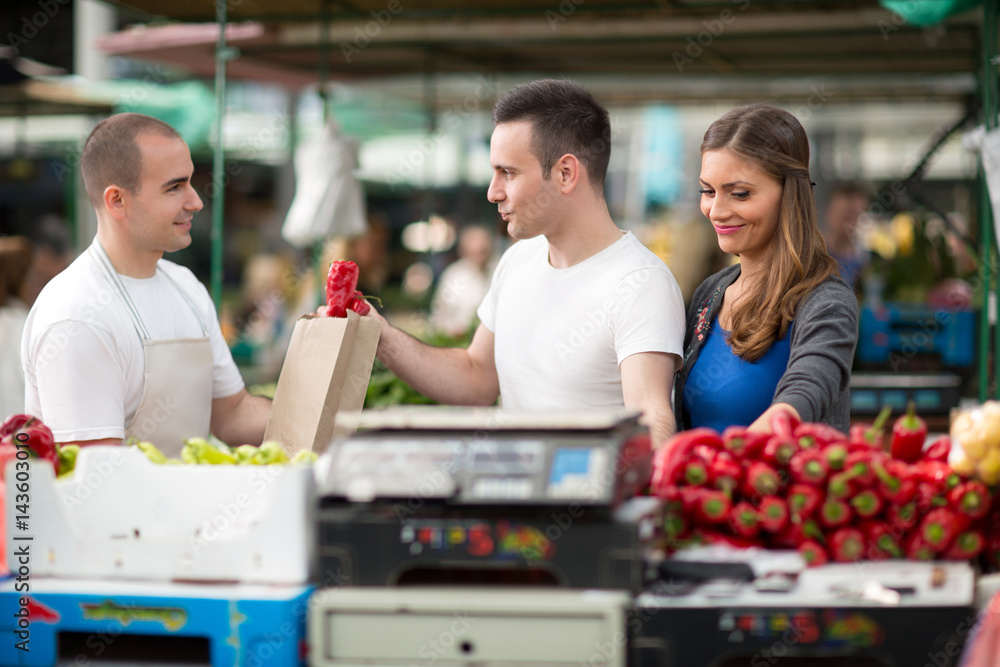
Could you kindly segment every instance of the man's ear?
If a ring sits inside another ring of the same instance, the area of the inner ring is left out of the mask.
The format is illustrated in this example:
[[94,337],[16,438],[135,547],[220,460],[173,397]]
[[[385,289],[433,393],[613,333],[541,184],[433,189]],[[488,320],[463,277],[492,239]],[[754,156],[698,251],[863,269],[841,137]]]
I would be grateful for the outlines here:
[[104,190],[103,197],[104,206],[110,215],[116,219],[121,220],[125,218],[127,214],[129,192],[122,187],[114,185],[110,185]]
[[567,194],[573,191],[584,177],[582,173],[582,165],[576,156],[569,154],[565,154],[554,164],[553,169],[561,191]]

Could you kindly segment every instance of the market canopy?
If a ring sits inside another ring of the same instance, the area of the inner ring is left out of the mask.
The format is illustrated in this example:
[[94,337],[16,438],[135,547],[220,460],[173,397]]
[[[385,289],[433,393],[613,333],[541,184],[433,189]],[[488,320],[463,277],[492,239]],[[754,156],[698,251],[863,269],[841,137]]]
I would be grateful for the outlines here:
[[[895,0],[800,0],[792,3],[769,0],[650,0],[643,2],[616,0],[420,0],[359,0],[348,3],[330,0],[241,0],[229,4],[227,39],[240,55],[230,63],[231,75],[294,85],[315,81],[322,71],[331,81],[350,83],[436,75],[518,74],[601,77],[609,84],[599,93],[606,103],[738,97],[741,88],[759,89],[760,82],[822,76],[842,99],[961,99],[973,91],[981,54],[982,11],[975,0],[936,0],[938,23],[918,27]],[[162,25],[163,18],[187,22],[214,22],[215,3],[202,0],[108,0],[139,22],[160,21],[161,25],[143,25],[103,40],[102,47],[112,52],[182,65],[198,75],[212,76],[216,26]]]

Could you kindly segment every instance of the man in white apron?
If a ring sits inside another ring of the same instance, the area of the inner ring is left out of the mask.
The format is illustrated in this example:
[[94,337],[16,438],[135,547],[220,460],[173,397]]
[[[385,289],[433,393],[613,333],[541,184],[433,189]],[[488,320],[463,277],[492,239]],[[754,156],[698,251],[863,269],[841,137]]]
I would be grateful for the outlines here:
[[171,126],[149,116],[128,113],[114,115],[97,125],[86,142],[80,163],[87,194],[97,214],[98,230],[93,244],[44,288],[27,317],[21,352],[26,381],[25,412],[39,416],[53,431],[57,443],[118,444],[132,436],[153,442],[169,456],[177,456],[186,438],[212,434],[232,445],[261,443],[271,403],[248,393],[223,337],[213,303],[206,289],[189,270],[161,257],[189,245],[193,215],[204,205],[191,184],[193,165],[187,145]]

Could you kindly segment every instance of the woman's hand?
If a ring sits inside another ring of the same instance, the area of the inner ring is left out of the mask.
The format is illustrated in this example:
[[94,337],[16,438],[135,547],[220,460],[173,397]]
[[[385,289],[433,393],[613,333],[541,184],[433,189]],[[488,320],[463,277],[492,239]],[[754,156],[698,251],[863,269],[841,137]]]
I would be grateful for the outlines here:
[[777,403],[772,405],[759,417],[754,422],[748,426],[747,430],[753,432],[767,433],[772,434],[771,420],[772,415],[778,412],[787,412],[798,421],[801,421],[799,414],[795,408],[789,404],[785,403]]

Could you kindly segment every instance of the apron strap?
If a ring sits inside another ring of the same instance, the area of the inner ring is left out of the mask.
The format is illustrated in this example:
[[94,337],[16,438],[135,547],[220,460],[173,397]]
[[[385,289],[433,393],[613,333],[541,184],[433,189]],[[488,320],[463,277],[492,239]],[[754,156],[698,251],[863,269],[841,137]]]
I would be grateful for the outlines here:
[[105,250],[96,238],[88,250],[96,261],[112,288],[121,298],[141,340],[150,340],[151,338],[142,320],[119,275],[114,268]]
[[[141,340],[150,340],[151,338],[143,322],[138,310],[130,296],[120,276],[114,268],[105,250],[97,239],[89,249],[107,279],[122,299],[137,331]],[[207,337],[209,333],[208,328],[194,305],[177,283],[167,272],[163,271],[163,275],[177,290],[181,297],[191,310],[201,328],[203,336]]]

